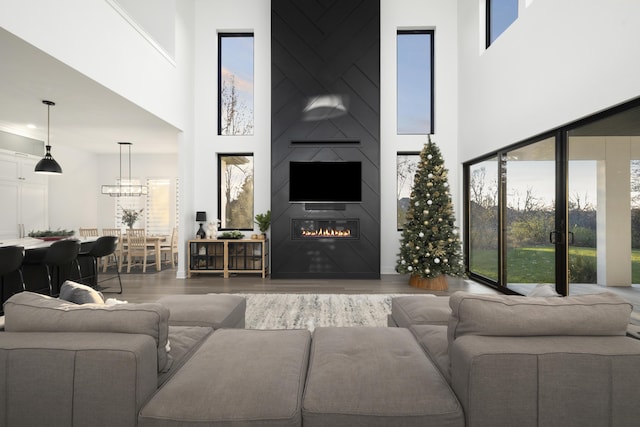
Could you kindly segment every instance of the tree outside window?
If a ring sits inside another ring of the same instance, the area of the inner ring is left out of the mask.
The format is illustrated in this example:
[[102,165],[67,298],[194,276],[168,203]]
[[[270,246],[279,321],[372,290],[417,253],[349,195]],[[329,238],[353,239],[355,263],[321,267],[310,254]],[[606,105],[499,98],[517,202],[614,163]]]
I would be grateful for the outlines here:
[[234,33],[232,34],[219,34],[219,41],[218,45],[219,59],[218,81],[220,90],[219,95],[218,135],[253,135],[254,125],[254,105],[253,83],[254,79],[253,72],[254,60],[253,33]]
[[221,221],[221,229],[253,230],[254,206],[254,179],[253,154],[219,154],[219,181],[220,185],[219,196],[219,218]]

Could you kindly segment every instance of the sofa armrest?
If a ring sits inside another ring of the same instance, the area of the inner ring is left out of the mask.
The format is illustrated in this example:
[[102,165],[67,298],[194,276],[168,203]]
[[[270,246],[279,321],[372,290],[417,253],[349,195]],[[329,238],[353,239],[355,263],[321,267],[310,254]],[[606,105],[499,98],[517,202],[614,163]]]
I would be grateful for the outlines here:
[[9,425],[104,425],[135,426],[139,410],[155,391],[157,386],[157,353],[155,341],[150,336],[135,334],[103,333],[1,332],[0,337],[0,412],[7,415],[0,418],[0,426]]
[[622,336],[493,337],[467,335],[457,338],[450,348],[451,372],[451,385],[463,406],[468,425],[515,425],[519,426],[614,425],[618,426],[635,425],[640,417],[640,341]]

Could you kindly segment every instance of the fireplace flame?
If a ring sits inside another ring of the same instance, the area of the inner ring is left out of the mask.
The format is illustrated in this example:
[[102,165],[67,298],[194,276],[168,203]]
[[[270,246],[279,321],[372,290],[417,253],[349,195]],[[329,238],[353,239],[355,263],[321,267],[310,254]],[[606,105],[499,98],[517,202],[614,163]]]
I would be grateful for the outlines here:
[[330,228],[321,228],[318,230],[309,230],[301,229],[301,235],[305,237],[351,237],[351,230],[347,229],[348,230],[338,230]]

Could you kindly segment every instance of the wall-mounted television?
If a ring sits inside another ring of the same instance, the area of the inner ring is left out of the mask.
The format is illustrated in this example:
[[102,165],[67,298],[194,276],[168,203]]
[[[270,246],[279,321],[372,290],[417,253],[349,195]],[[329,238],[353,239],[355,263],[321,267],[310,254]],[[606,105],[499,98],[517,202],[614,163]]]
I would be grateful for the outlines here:
[[361,172],[361,162],[349,161],[316,161],[308,162],[294,161],[290,163],[289,201],[309,203],[318,202],[330,202],[353,203],[362,201]]

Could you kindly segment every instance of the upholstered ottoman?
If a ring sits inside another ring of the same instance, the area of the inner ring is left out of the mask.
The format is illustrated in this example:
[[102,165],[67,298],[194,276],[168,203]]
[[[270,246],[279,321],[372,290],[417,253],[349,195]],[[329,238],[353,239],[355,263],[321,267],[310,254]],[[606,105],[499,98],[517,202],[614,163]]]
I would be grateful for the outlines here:
[[450,387],[422,350],[410,332],[404,328],[349,327],[345,328],[317,328],[314,332],[307,381],[302,409],[304,427],[348,427],[352,426],[385,427],[401,426],[405,427],[430,425],[437,426],[464,426],[464,416],[462,408]]
[[164,385],[140,412],[138,426],[151,426],[301,426],[301,404],[308,363],[311,336],[308,330],[269,330],[221,329],[214,332],[183,367]]
[[245,328],[246,299],[242,296],[222,294],[207,294],[205,295],[171,295],[160,298],[157,302],[168,308],[170,312],[169,323],[170,326],[201,326],[212,327],[213,329],[228,328]]
[[412,325],[420,324],[441,325],[447,325],[451,313],[448,296],[440,297],[435,297],[430,295],[412,296],[404,296],[392,298],[392,311],[388,318],[388,326],[395,326],[408,328]]

